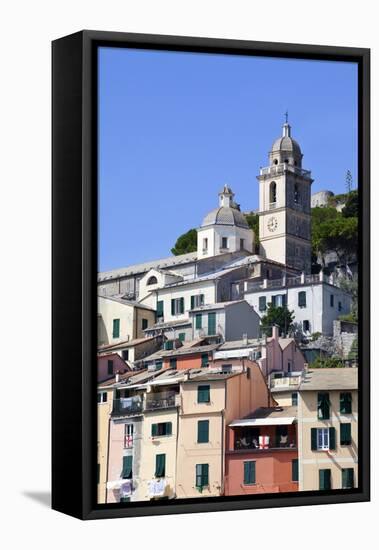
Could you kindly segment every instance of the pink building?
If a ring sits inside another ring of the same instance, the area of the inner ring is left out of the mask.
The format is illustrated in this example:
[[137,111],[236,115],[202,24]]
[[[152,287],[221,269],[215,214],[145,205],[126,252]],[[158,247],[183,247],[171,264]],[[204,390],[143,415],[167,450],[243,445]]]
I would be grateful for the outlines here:
[[99,383],[112,378],[117,374],[123,374],[132,370],[130,368],[126,363],[117,353],[109,353],[105,354],[98,355],[97,368],[98,368],[97,379]]

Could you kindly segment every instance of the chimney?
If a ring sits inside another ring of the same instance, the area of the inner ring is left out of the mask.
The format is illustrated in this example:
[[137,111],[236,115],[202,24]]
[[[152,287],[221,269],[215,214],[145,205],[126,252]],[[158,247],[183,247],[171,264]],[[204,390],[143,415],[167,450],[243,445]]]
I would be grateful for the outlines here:
[[276,340],[280,339],[279,338],[279,327],[277,325],[273,325],[272,328],[272,337]]
[[119,376],[120,376],[118,371],[115,375],[115,382],[118,383],[119,381]]

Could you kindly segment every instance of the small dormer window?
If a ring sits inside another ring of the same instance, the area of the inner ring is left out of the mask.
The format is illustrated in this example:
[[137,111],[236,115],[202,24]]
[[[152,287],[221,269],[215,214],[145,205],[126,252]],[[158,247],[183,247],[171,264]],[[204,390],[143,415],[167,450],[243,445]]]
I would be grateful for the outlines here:
[[158,283],[157,278],[155,276],[151,276],[147,281],[147,285],[153,285]]
[[222,249],[227,249],[228,247],[228,241],[227,237],[222,237],[222,246],[221,244]]

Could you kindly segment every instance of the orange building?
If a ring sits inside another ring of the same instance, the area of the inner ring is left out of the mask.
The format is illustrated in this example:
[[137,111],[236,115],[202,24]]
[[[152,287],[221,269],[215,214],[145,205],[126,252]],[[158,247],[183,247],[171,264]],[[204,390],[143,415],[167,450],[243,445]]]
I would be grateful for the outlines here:
[[296,407],[261,407],[246,417],[239,420],[234,420],[229,424],[225,462],[225,495],[238,495],[262,493],[291,492],[298,490],[298,452],[296,423],[297,413]]

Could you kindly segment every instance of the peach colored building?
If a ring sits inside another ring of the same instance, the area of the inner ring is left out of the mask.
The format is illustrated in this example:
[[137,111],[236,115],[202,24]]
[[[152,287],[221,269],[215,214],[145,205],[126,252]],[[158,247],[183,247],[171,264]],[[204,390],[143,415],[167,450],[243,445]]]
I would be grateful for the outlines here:
[[226,426],[235,418],[240,418],[258,406],[269,406],[273,404],[260,368],[256,363],[246,360],[244,367],[211,367],[202,371],[189,372],[187,379],[181,383],[178,441],[177,450],[176,494],[178,498],[188,498],[204,496],[218,496],[224,494],[225,449],[228,444],[226,430]]
[[228,426],[228,444],[226,452],[225,487],[225,495],[240,495],[262,493],[291,492],[298,490],[298,452],[296,422],[297,407],[261,407],[252,413],[238,420],[233,420]]

